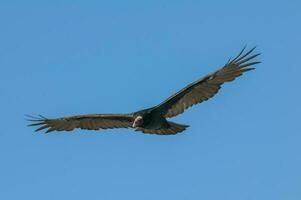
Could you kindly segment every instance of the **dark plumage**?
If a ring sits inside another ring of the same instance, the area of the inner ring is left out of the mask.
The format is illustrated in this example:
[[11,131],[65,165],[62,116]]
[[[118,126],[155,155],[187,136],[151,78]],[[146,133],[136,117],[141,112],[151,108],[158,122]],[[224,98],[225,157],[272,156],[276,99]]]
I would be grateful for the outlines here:
[[53,131],[71,131],[76,128],[92,130],[119,128],[133,128],[144,133],[164,135],[172,135],[184,131],[188,126],[167,121],[167,118],[174,117],[182,113],[187,109],[192,106],[207,100],[215,95],[220,89],[222,84],[233,80],[237,77],[242,75],[243,73],[254,69],[252,66],[261,62],[251,61],[260,54],[252,54],[255,48],[245,52],[245,48],[233,59],[228,61],[224,67],[219,70],[200,79],[190,84],[160,104],[154,107],[129,114],[104,114],[84,115],[51,119],[46,118],[42,116],[36,117],[29,116],[32,123],[28,126],[40,126],[36,131],[46,129],[46,133]]

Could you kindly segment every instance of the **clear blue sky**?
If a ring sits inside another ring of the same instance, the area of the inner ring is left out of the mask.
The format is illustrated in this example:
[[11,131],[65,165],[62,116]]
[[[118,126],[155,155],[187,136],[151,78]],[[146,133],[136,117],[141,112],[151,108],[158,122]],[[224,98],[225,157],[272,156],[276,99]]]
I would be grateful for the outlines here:
[[[115,200],[119,199],[138,200],[184,199],[193,200],[205,199],[212,200],[297,200],[301,199],[301,170],[300,85],[301,22],[300,1],[235,1],[180,1],[176,0],[143,1],[9,1],[1,0],[0,5],[0,90],[1,94],[0,169],[0,199],[11,200],[25,199],[38,200],[51,200],[64,199]],[[79,114],[129,112],[155,105],[191,82],[219,68],[231,57],[235,56],[246,43],[251,47],[257,45],[262,63],[257,69],[224,86],[220,93],[212,99],[189,110],[173,121],[191,125],[184,134],[172,136],[145,135],[125,129],[104,131],[76,131],[70,133],[36,134],[31,127],[26,127],[25,114],[42,114],[48,117],[59,117]]]

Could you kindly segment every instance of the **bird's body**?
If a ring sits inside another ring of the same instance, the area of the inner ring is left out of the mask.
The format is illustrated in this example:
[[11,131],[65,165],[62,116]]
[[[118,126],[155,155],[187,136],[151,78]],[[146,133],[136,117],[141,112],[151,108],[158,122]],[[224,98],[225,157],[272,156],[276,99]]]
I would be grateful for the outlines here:
[[185,125],[182,125],[167,121],[167,120],[157,107],[153,107],[151,108],[139,111],[134,113],[133,118],[138,120],[141,119],[141,123],[137,126],[133,126],[133,128],[138,128],[135,130],[139,131],[141,131],[144,133],[150,133],[163,134],[161,135],[168,134],[175,134],[184,130],[189,126]]
[[57,131],[70,131],[76,128],[95,130],[113,128],[133,128],[144,133],[164,135],[172,135],[184,131],[188,126],[186,125],[178,124],[168,121],[167,118],[174,117],[184,112],[188,108],[196,104],[207,100],[215,95],[220,89],[222,84],[233,80],[247,71],[254,69],[248,67],[259,63],[261,62],[248,62],[260,54],[249,56],[255,48],[254,48],[244,54],[244,48],[235,58],[231,60],[221,69],[190,84],[160,104],[153,107],[128,114],[106,114],[84,115],[50,119],[40,116],[39,118],[33,117],[29,120],[34,122],[28,126],[40,126],[36,131],[47,129],[46,132]]

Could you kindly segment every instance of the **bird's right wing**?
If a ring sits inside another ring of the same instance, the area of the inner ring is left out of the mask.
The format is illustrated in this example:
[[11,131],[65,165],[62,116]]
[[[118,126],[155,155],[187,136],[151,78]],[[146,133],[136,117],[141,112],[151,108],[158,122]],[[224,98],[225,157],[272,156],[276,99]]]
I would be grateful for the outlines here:
[[113,114],[95,114],[93,115],[83,115],[68,117],[59,118],[53,119],[49,119],[42,116],[36,117],[28,116],[31,118],[27,120],[33,122],[28,126],[38,126],[36,132],[47,128],[46,133],[53,131],[71,131],[77,128],[91,130],[107,129],[118,128],[131,128],[134,119],[131,114],[126,115],[120,114],[121,115]]
[[164,117],[168,118],[176,116],[182,113],[187,109],[192,106],[207,100],[212,97],[218,92],[220,88],[223,83],[231,81],[240,76],[245,72],[246,72],[255,68],[251,67],[261,62],[257,61],[251,61],[256,57],[261,54],[251,54],[255,48],[245,52],[245,47],[235,58],[231,60],[222,68],[217,71],[202,78],[190,84],[186,87],[181,90],[177,93],[166,100],[155,108],[158,111],[162,113]]

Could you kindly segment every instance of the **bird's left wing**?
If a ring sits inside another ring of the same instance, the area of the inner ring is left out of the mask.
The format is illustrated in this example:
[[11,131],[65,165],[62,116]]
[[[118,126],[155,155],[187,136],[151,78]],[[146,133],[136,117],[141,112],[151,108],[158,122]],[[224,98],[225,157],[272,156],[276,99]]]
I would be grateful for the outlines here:
[[38,126],[36,132],[47,128],[46,133],[53,131],[71,131],[77,128],[91,130],[107,129],[118,128],[128,128],[132,126],[133,120],[133,116],[130,114],[127,115],[123,114],[94,114],[92,115],[83,115],[67,117],[53,119],[49,119],[42,116],[38,118],[29,116],[31,117],[28,120],[32,122],[29,126]]
[[163,114],[164,117],[168,118],[173,117],[182,113],[188,108],[196,104],[207,100],[215,95],[219,90],[222,84],[233,80],[237,77],[242,75],[245,72],[255,68],[249,67],[259,63],[261,63],[256,61],[250,61],[261,54],[251,54],[255,48],[252,49],[245,53],[245,47],[234,59],[230,60],[224,67],[217,71],[197,81],[192,83],[156,107],[155,109]]

